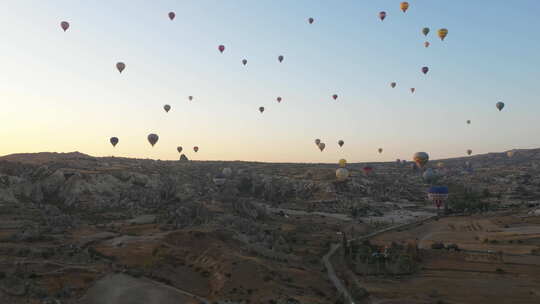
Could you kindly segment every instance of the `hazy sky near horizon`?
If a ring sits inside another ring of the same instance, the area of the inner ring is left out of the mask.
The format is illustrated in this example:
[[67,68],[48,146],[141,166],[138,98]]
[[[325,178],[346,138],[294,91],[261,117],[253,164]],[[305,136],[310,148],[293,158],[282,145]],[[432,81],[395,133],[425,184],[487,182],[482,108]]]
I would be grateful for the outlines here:
[[[92,1],[74,0],[7,0],[0,3],[0,95],[2,106],[0,113],[0,154],[49,151],[62,152],[78,151],[96,156],[117,156],[164,159],[178,159],[177,146],[181,145],[189,158],[203,160],[236,160],[308,162],[337,162],[341,157],[353,162],[409,159],[415,151],[427,151],[432,159],[461,156],[470,148],[474,154],[540,147],[540,85],[540,41],[538,37],[540,1],[468,0],[443,1],[411,0],[409,10],[404,15],[399,8],[400,1],[246,0],[151,1],[139,0]],[[441,43],[435,32],[442,27],[450,29],[447,38]],[[153,149],[145,138],[151,132],[161,137]],[[126,63],[126,70],[120,75],[114,66],[118,60]],[[327,144],[322,154],[313,142],[317,137]],[[62,20],[70,22],[71,28],[64,33],[59,26]],[[114,149],[108,141],[111,136],[119,137],[120,143]],[[496,101],[503,101],[507,106],[500,113],[495,107]],[[420,31],[426,26],[432,29],[426,40]],[[388,13],[383,23],[377,17],[382,9]],[[168,11],[176,11],[176,20],[169,21]],[[430,66],[428,75],[421,74],[421,66]],[[165,114],[163,104],[171,104],[172,110]],[[226,51],[221,55],[216,47],[226,45]],[[340,138],[346,142],[342,149],[336,144]],[[278,63],[277,55],[285,55],[284,63]],[[261,105],[267,109],[262,115],[257,111]],[[432,42],[429,48],[422,46],[425,40]],[[316,19],[310,26],[307,21],[310,16]],[[241,64],[243,57],[249,61],[246,67]],[[201,147],[197,154],[192,149],[194,145]],[[284,99],[280,104],[275,101],[278,95]],[[332,94],[339,94],[337,102],[331,98]],[[394,90],[388,84],[398,82]]]

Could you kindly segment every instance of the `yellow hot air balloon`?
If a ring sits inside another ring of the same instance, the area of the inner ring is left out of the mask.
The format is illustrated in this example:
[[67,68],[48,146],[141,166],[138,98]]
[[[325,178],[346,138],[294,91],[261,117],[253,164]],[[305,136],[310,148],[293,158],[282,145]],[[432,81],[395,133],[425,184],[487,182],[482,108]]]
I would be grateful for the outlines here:
[[405,13],[409,7],[409,3],[405,1],[403,2],[401,2],[400,6],[401,10]]
[[339,167],[344,168],[346,166],[347,162],[345,159],[340,159],[338,163],[339,165]]
[[343,168],[338,168],[336,171],[336,177],[338,181],[346,181],[349,176],[349,171],[347,169]]
[[448,33],[448,30],[446,28],[442,28],[438,30],[438,35],[441,40],[444,40]]

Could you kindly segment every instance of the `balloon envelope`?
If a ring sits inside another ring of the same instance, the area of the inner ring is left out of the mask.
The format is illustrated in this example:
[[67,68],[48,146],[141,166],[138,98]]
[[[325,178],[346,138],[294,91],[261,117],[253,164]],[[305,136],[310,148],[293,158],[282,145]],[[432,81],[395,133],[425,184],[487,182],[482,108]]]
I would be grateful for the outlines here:
[[170,20],[173,20],[175,17],[176,16],[174,12],[169,12],[168,15]]
[[448,33],[448,30],[446,28],[442,28],[438,30],[438,35],[441,40],[444,40]]
[[159,138],[160,137],[156,134],[152,134],[154,133],[150,134],[147,137],[148,140],[151,145],[154,146],[157,142]]
[[188,96],[188,98],[191,102],[193,100],[193,96]]
[[224,45],[220,45],[219,44],[218,49],[222,54],[224,52],[225,48],[225,46]]
[[314,18],[309,18],[308,20],[309,24],[312,24],[314,22]]
[[322,142],[318,144],[318,146],[321,152],[325,149],[325,143],[322,143]]
[[378,152],[381,153],[383,152],[383,149],[382,148],[378,148]]
[[264,107],[259,107],[260,114],[261,113],[263,113],[265,109]]
[[194,149],[193,147],[194,152],[198,152],[199,148],[198,146],[194,146]]
[[61,27],[65,33],[66,30],[67,32],[67,28],[68,29],[70,25],[69,22],[65,21],[62,21],[61,23]]
[[281,62],[282,62],[284,58],[285,57],[281,55],[279,56],[278,57],[278,61]]
[[335,94],[331,97],[335,100],[337,100],[338,96],[339,95]]
[[385,11],[381,11],[379,14],[379,18],[381,19],[382,22],[384,20],[386,16],[386,12]]
[[125,63],[122,62],[118,62],[116,65],[117,70],[121,73],[122,73],[122,72],[125,68],[126,67]]
[[344,168],[346,166],[347,162],[345,159],[340,159],[338,163],[341,168]]
[[281,97],[277,97],[276,99],[279,103],[280,101],[281,103],[282,99]]
[[117,137],[111,137],[110,140],[110,142],[113,146],[114,147],[118,144],[119,140]]
[[427,74],[429,70],[429,69],[426,65],[425,67],[422,67],[421,71],[423,72],[421,73]]
[[247,64],[247,60],[245,59],[243,59],[242,62],[244,66]]
[[397,87],[396,86],[396,82],[391,82],[390,86],[393,88]]
[[430,46],[430,42],[427,41],[425,42],[424,43],[425,48],[428,48]]
[[415,93],[415,88],[410,88],[411,93]]
[[344,141],[343,140],[339,140],[338,143],[338,144],[341,148],[344,144]]
[[409,7],[409,3],[404,1],[405,2],[401,2],[400,6],[401,10],[405,13]]
[[169,111],[171,108],[171,106],[167,104],[163,106],[163,107],[166,112],[170,112]]
[[177,150],[180,154],[181,153],[183,149],[180,145],[179,147],[178,145]]
[[467,152],[468,155],[471,155],[472,154],[472,150],[470,149],[468,149]]
[[500,111],[504,108],[505,104],[502,102],[497,102],[496,104],[496,108]]
[[321,140],[319,139],[315,139],[315,144],[318,146],[321,142]]
[[422,168],[428,161],[429,159],[429,155],[425,152],[416,152],[413,156],[413,160],[418,166]]
[[424,27],[422,30],[422,34],[425,36],[427,36],[429,34],[430,30],[428,27]]

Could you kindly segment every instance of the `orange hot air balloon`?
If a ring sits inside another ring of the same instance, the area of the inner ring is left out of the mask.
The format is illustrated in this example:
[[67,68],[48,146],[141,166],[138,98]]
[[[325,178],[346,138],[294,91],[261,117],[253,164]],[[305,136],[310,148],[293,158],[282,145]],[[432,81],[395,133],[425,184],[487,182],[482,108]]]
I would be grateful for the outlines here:
[[386,13],[385,11],[381,11],[379,14],[379,17],[382,22],[386,17]]
[[174,20],[175,16],[176,16],[175,13],[171,11],[171,12],[168,13],[168,16],[171,21]]
[[122,62],[118,62],[116,65],[117,70],[121,73],[122,73],[122,72],[125,68],[126,67],[125,63]]
[[194,149],[193,147],[194,152],[198,152],[199,151],[199,147],[198,146],[194,146]]
[[67,32],[67,30],[70,26],[69,22],[65,21],[62,21],[61,23],[61,27],[65,33],[66,30]]
[[400,6],[401,10],[405,13],[408,9],[409,7],[409,3],[405,1],[403,2],[401,2]]
[[225,46],[224,45],[220,45],[219,44],[218,49],[222,54],[224,52],[225,48]]

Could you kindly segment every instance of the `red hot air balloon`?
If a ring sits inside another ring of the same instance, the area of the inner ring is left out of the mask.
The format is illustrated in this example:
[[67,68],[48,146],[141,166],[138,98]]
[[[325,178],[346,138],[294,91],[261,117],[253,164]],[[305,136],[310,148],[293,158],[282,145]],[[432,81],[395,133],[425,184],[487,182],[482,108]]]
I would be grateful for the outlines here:
[[122,73],[122,72],[125,68],[126,67],[125,63],[122,62],[118,62],[116,65],[117,70],[121,73]]
[[220,45],[219,44],[218,49],[222,54],[224,52],[225,48],[225,46],[224,45]]
[[429,69],[426,65],[425,67],[422,67],[421,71],[423,72],[421,73],[427,74],[429,70]]
[[314,18],[309,18],[308,20],[309,24],[312,24],[314,22]]
[[335,94],[331,97],[335,100],[337,100],[338,96],[339,95]]
[[242,63],[244,66],[247,64],[247,60],[245,59],[244,60],[243,58]]
[[194,152],[198,152],[199,148],[198,146],[194,146],[194,149],[193,147]]
[[171,21],[174,20],[175,16],[176,16],[175,13],[171,11],[171,12],[168,13],[168,16]]
[[386,13],[385,11],[381,11],[379,14],[379,18],[381,19],[382,22],[386,17]]
[[278,57],[278,61],[281,63],[283,61],[284,57],[285,56],[279,55]]
[[70,26],[69,22],[65,21],[62,21],[61,23],[61,27],[65,33],[66,30],[67,32],[67,30]]
[[276,99],[278,103],[282,101],[282,98],[281,97],[277,97],[277,99]]

